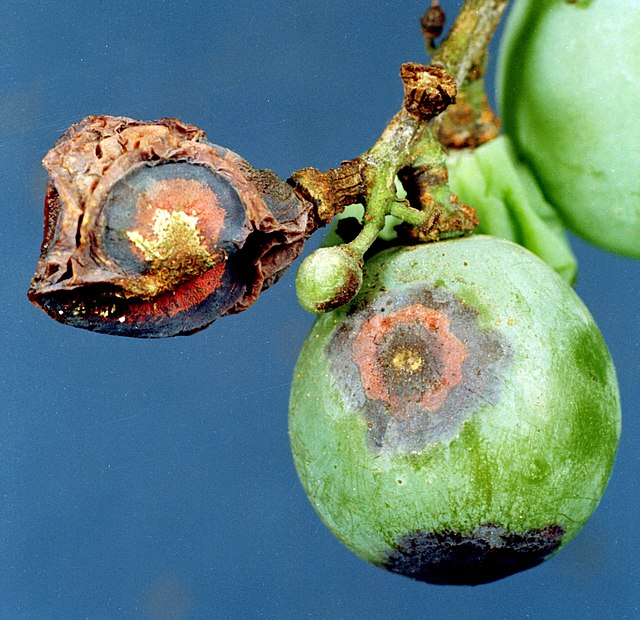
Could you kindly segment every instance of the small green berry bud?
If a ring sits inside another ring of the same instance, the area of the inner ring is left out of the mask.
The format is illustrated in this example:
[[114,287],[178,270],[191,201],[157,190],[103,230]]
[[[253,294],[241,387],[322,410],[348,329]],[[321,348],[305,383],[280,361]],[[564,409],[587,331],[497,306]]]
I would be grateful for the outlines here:
[[320,313],[338,308],[352,299],[360,289],[363,280],[361,259],[353,252],[344,246],[335,246],[318,249],[307,257],[300,266],[297,274],[296,281],[297,294],[300,305],[306,310],[313,313]]

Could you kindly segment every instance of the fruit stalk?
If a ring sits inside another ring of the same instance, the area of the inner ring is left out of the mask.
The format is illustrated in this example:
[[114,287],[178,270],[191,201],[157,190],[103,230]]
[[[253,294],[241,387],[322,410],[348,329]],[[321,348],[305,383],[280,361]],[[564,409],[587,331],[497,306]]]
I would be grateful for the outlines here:
[[508,4],[508,0],[466,0],[463,5],[455,21],[449,34],[432,59],[432,63],[441,63],[460,85],[465,81],[474,65],[478,64],[486,54],[488,44]]
[[[403,106],[391,120],[375,144],[360,157],[343,163],[340,168],[322,172],[309,168],[294,172],[290,181],[298,192],[315,203],[319,202],[323,220],[328,221],[351,203],[361,202],[365,204],[365,222],[379,222],[381,229],[384,224],[384,216],[397,209],[395,179],[399,171],[418,163],[444,169],[444,149],[437,137],[438,116],[455,100],[457,90],[470,78],[470,72],[481,65],[488,45],[509,0],[466,0],[449,33],[432,58],[430,65],[425,66],[406,63],[401,69],[406,95]],[[425,224],[437,210],[451,211],[453,205],[436,200],[421,200],[424,216],[405,209],[399,215],[407,215],[409,224]],[[460,235],[476,226],[465,217],[459,217],[457,224]],[[422,107],[417,110],[409,104],[415,103],[415,94],[412,88],[420,91]],[[370,224],[363,234],[372,239]],[[355,168],[360,182],[352,183]],[[450,234],[452,230],[442,231]]]
[[[449,34],[434,54],[430,64],[404,63],[400,70],[405,92],[403,105],[371,148],[360,157],[345,162],[338,168],[323,173],[310,167],[294,173],[290,181],[299,195],[316,206],[317,220],[328,222],[348,205],[359,203],[365,207],[362,230],[345,248],[360,261],[384,228],[387,215],[394,215],[404,224],[397,228],[399,238],[406,243],[433,241],[472,232],[478,224],[475,210],[461,203],[449,189],[445,146],[440,139],[441,115],[456,99],[459,88],[465,89],[481,81],[488,45],[509,0],[466,0]],[[327,277],[319,258],[312,255],[301,266],[297,280],[298,297],[304,307],[314,312],[322,312],[336,308],[347,301],[344,284],[355,281],[351,265],[338,276],[332,265],[328,270],[336,278],[331,290],[337,292],[333,298],[315,279]],[[467,98],[466,105],[473,108],[471,128],[456,121],[443,125],[446,134],[455,138],[460,132],[479,143],[495,136],[497,126],[485,112],[486,98]],[[400,179],[407,199],[399,199],[395,182]],[[323,294],[316,300],[313,295],[320,290]],[[424,34],[428,38],[435,33],[430,30]],[[354,296],[358,288],[348,287]]]

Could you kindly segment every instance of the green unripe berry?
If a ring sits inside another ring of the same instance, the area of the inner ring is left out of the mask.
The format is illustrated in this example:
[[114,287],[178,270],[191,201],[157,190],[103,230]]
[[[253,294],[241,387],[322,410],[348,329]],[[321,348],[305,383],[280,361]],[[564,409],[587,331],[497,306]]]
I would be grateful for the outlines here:
[[352,299],[358,292],[362,283],[362,261],[350,250],[345,246],[322,247],[306,257],[299,267],[296,278],[296,288],[299,302],[304,309],[313,313],[319,313],[340,307]]
[[518,153],[529,165],[547,198],[558,210],[569,228],[586,239],[606,249],[640,259],[640,175],[639,171],[640,125],[638,118],[640,107],[640,3],[636,0],[515,0],[501,44],[498,73],[499,105],[505,131],[511,137]]
[[596,324],[573,290],[541,260],[512,242],[478,236],[381,252],[366,264],[362,290],[349,305],[319,317],[303,347],[295,372],[290,403],[290,434],[296,467],[309,498],[324,521],[346,545],[367,561],[417,579],[440,584],[476,584],[494,580],[541,563],[575,536],[600,501],[613,464],[620,428],[619,397],[613,363]]

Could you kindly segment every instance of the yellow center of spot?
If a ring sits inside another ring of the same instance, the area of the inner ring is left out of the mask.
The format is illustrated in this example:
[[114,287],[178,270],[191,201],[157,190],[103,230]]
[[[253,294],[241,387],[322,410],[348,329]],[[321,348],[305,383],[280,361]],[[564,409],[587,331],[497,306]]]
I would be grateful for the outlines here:
[[126,231],[128,239],[142,254],[149,265],[148,272],[136,281],[135,286],[129,285],[130,292],[146,297],[152,297],[175,286],[181,282],[194,277],[211,268],[224,257],[222,252],[210,252],[206,247],[201,233],[198,228],[198,217],[189,215],[183,211],[171,211],[164,209],[156,209],[153,219],[152,235],[146,236],[136,230]]
[[421,369],[424,362],[421,356],[414,351],[403,347],[398,350],[394,355],[391,361],[394,367],[400,370],[415,372]]

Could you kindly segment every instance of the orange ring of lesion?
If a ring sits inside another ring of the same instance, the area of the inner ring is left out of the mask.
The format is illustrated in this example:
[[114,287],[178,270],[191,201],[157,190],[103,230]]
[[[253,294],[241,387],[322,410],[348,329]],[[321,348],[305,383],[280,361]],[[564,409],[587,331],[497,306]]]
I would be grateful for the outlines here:
[[[376,314],[369,318],[362,326],[353,344],[353,357],[359,369],[361,381],[367,397],[373,400],[380,400],[388,404],[392,415],[402,417],[407,401],[406,393],[394,393],[394,384],[388,380],[379,355],[380,347],[395,328],[404,324],[410,326],[420,325],[431,337],[429,343],[425,340],[424,349],[419,350],[413,345],[402,344],[388,356],[394,374],[405,373],[409,378],[422,370],[426,363],[431,370],[437,366],[438,373],[420,386],[415,399],[410,399],[428,412],[434,412],[442,406],[453,387],[459,384],[463,378],[462,365],[468,354],[466,347],[451,331],[449,319],[444,311],[415,304],[386,315]],[[433,356],[438,364],[430,363],[428,356]]]
[[127,292],[148,299],[172,290],[181,284],[199,276],[224,262],[226,254],[216,245],[223,227],[226,211],[220,204],[214,192],[207,185],[192,179],[165,179],[157,182],[148,190],[140,195],[136,203],[136,225],[125,233],[133,253],[143,258],[147,266],[143,274],[127,283]]

